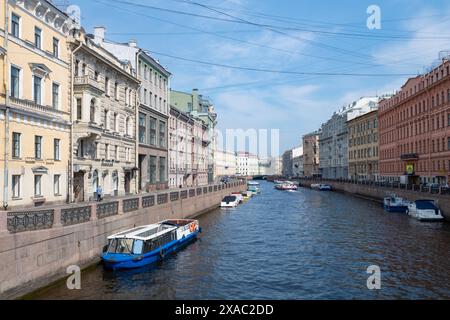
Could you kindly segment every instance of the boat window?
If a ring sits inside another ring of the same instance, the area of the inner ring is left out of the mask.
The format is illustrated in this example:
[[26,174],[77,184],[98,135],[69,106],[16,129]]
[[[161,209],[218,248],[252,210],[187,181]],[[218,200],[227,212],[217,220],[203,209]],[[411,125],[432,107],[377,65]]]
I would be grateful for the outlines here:
[[429,201],[422,201],[418,200],[420,201],[416,201],[416,205],[417,209],[424,210],[430,209],[432,210],[436,210],[437,208],[434,204],[433,202]]
[[108,253],[132,253],[133,241],[133,239],[112,239],[110,243],[108,250]]
[[133,254],[141,254],[143,249],[143,241],[141,240],[135,240],[134,243],[133,250]]
[[234,196],[228,196],[224,198],[223,202],[232,202],[236,201],[236,197]]

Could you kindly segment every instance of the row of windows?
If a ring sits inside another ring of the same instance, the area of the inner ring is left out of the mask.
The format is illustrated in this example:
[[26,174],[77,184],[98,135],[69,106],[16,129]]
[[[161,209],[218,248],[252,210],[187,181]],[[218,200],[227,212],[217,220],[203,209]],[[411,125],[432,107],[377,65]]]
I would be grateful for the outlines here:
[[[10,92],[10,96],[16,98],[22,98],[23,95],[22,90],[23,84],[22,69],[16,66],[12,65],[10,71],[10,81],[11,85]],[[43,97],[45,82],[44,77],[37,75],[33,75],[32,82],[32,99],[35,103],[40,105],[44,104]],[[51,106],[55,109],[60,109],[60,86],[57,82],[52,82],[52,97]]]
[[363,136],[362,136],[354,138],[350,138],[349,141],[349,147],[356,146],[369,143],[376,142],[378,141],[378,135],[374,133]]
[[367,130],[376,129],[378,126],[378,119],[374,119],[372,120],[368,120],[362,123],[360,123],[356,125],[354,125],[349,128],[349,132],[352,134],[354,134],[367,131]]
[[[77,156],[81,158],[91,158],[92,160],[96,160],[100,159],[100,155],[99,150],[100,143],[96,142],[92,144],[86,142],[82,139],[78,142]],[[105,142],[104,147],[104,158],[102,159],[109,160],[113,160],[120,161],[121,147],[117,145],[112,146],[111,144]],[[127,147],[124,148],[125,154],[125,161],[128,162],[132,161],[131,148]],[[91,151],[91,144],[93,149]]]
[[361,159],[373,157],[377,157],[378,155],[378,147],[373,147],[371,148],[367,148],[358,150],[354,150],[349,152],[349,159]]
[[[440,173],[442,171],[450,171],[450,160],[422,160],[418,161],[415,167],[416,169],[416,173],[421,172],[426,172],[431,171]],[[380,164],[380,169],[381,167],[382,172],[403,172],[405,168],[404,169],[404,164],[394,163],[388,164]]]
[[[149,119],[147,123],[147,116],[143,113],[139,113],[139,143],[148,144],[154,146],[158,146],[162,148],[166,148],[166,122],[159,120],[159,121],[155,118],[148,116]],[[158,129],[159,135],[157,135],[157,124],[159,123]],[[156,139],[159,137],[159,140]]]
[[404,144],[402,144],[395,148],[390,148],[386,150],[381,151],[381,159],[389,159],[398,157],[403,154],[409,154],[413,153],[424,154],[439,152],[450,151],[450,137],[445,138],[433,139],[426,139]]
[[[12,132],[12,158],[18,159],[22,157],[22,134],[17,132]],[[43,136],[37,136],[36,134],[34,141],[34,158],[38,160],[42,159],[43,140]],[[61,143],[60,139],[53,139],[53,161],[61,161],[60,154]]]
[[167,177],[166,168],[166,158],[164,157],[159,157],[159,159],[155,156],[148,157],[147,177],[147,181],[151,184],[158,182],[157,179],[157,164],[159,161],[159,182],[166,182]]
[[[22,20],[20,16],[15,13],[12,13],[11,18],[11,35],[17,38],[21,38],[21,32]],[[42,50],[46,50],[44,49],[42,47],[43,32],[41,28],[35,27],[34,34],[34,46],[39,49]],[[53,37],[52,42],[52,49],[51,51],[54,57],[58,58],[59,56],[59,41],[57,38]]]
[[141,102],[146,105],[150,105],[150,106],[155,108],[160,111],[167,113],[168,109],[167,101],[164,98],[164,100],[151,92],[148,92],[148,90],[144,88],[141,91]]
[[150,67],[146,64],[140,61],[139,60],[139,65],[140,75],[141,77],[142,75],[145,80],[149,80],[152,84],[153,82],[157,88],[158,87],[166,92],[167,90],[167,80],[160,75]]
[[[20,199],[22,196],[22,185],[23,175],[12,175],[11,179],[12,195],[12,199]],[[43,195],[42,176],[41,174],[34,174],[34,197],[42,197]],[[61,175],[55,174],[53,177],[53,195],[57,196],[61,195]]]

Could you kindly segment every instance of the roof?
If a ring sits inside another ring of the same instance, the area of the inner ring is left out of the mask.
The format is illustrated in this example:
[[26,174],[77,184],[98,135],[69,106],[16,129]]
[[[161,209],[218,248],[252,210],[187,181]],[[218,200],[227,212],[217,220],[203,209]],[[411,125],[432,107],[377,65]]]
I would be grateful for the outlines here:
[[129,239],[142,240],[144,241],[152,239],[171,231],[176,229],[178,227],[165,224],[154,224],[150,225],[142,226],[123,231],[119,233],[109,236],[108,239]]

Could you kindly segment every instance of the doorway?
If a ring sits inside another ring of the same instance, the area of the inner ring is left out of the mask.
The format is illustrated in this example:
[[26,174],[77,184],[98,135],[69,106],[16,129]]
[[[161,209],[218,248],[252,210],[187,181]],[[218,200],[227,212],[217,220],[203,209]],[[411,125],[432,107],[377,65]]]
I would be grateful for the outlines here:
[[73,185],[74,191],[74,201],[77,202],[83,202],[84,200],[84,174],[86,173],[82,172],[84,171],[74,172],[74,187]]

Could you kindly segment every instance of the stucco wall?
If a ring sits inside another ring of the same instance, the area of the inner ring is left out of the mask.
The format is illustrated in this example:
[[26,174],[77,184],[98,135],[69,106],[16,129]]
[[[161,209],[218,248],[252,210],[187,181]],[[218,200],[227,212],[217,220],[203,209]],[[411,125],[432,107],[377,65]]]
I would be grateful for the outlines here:
[[[115,199],[98,203],[86,203],[74,206],[42,208],[38,210],[53,210],[53,221],[48,229],[18,232],[11,226],[14,213],[10,212],[0,212],[0,298],[13,298],[23,295],[46,285],[67,275],[66,268],[71,265],[87,266],[98,261],[107,237],[114,233],[140,225],[154,223],[165,219],[194,217],[219,206],[221,199],[232,192],[243,190],[246,184],[235,184],[219,190],[218,186],[206,187],[208,193],[204,193],[204,186],[201,195],[197,194],[199,188],[195,188],[196,194],[192,194],[192,189],[184,189]],[[90,216],[84,222],[68,226],[61,209],[78,209],[87,207],[91,209]],[[117,214],[103,218],[98,205],[107,204],[116,201],[118,207]],[[154,195],[154,206],[143,209],[143,198]],[[158,195],[167,194],[167,203],[158,204]],[[137,205],[126,210],[124,206],[134,200],[139,201]],[[178,194],[179,200],[171,199],[171,194]],[[187,198],[182,199],[182,190]]]

